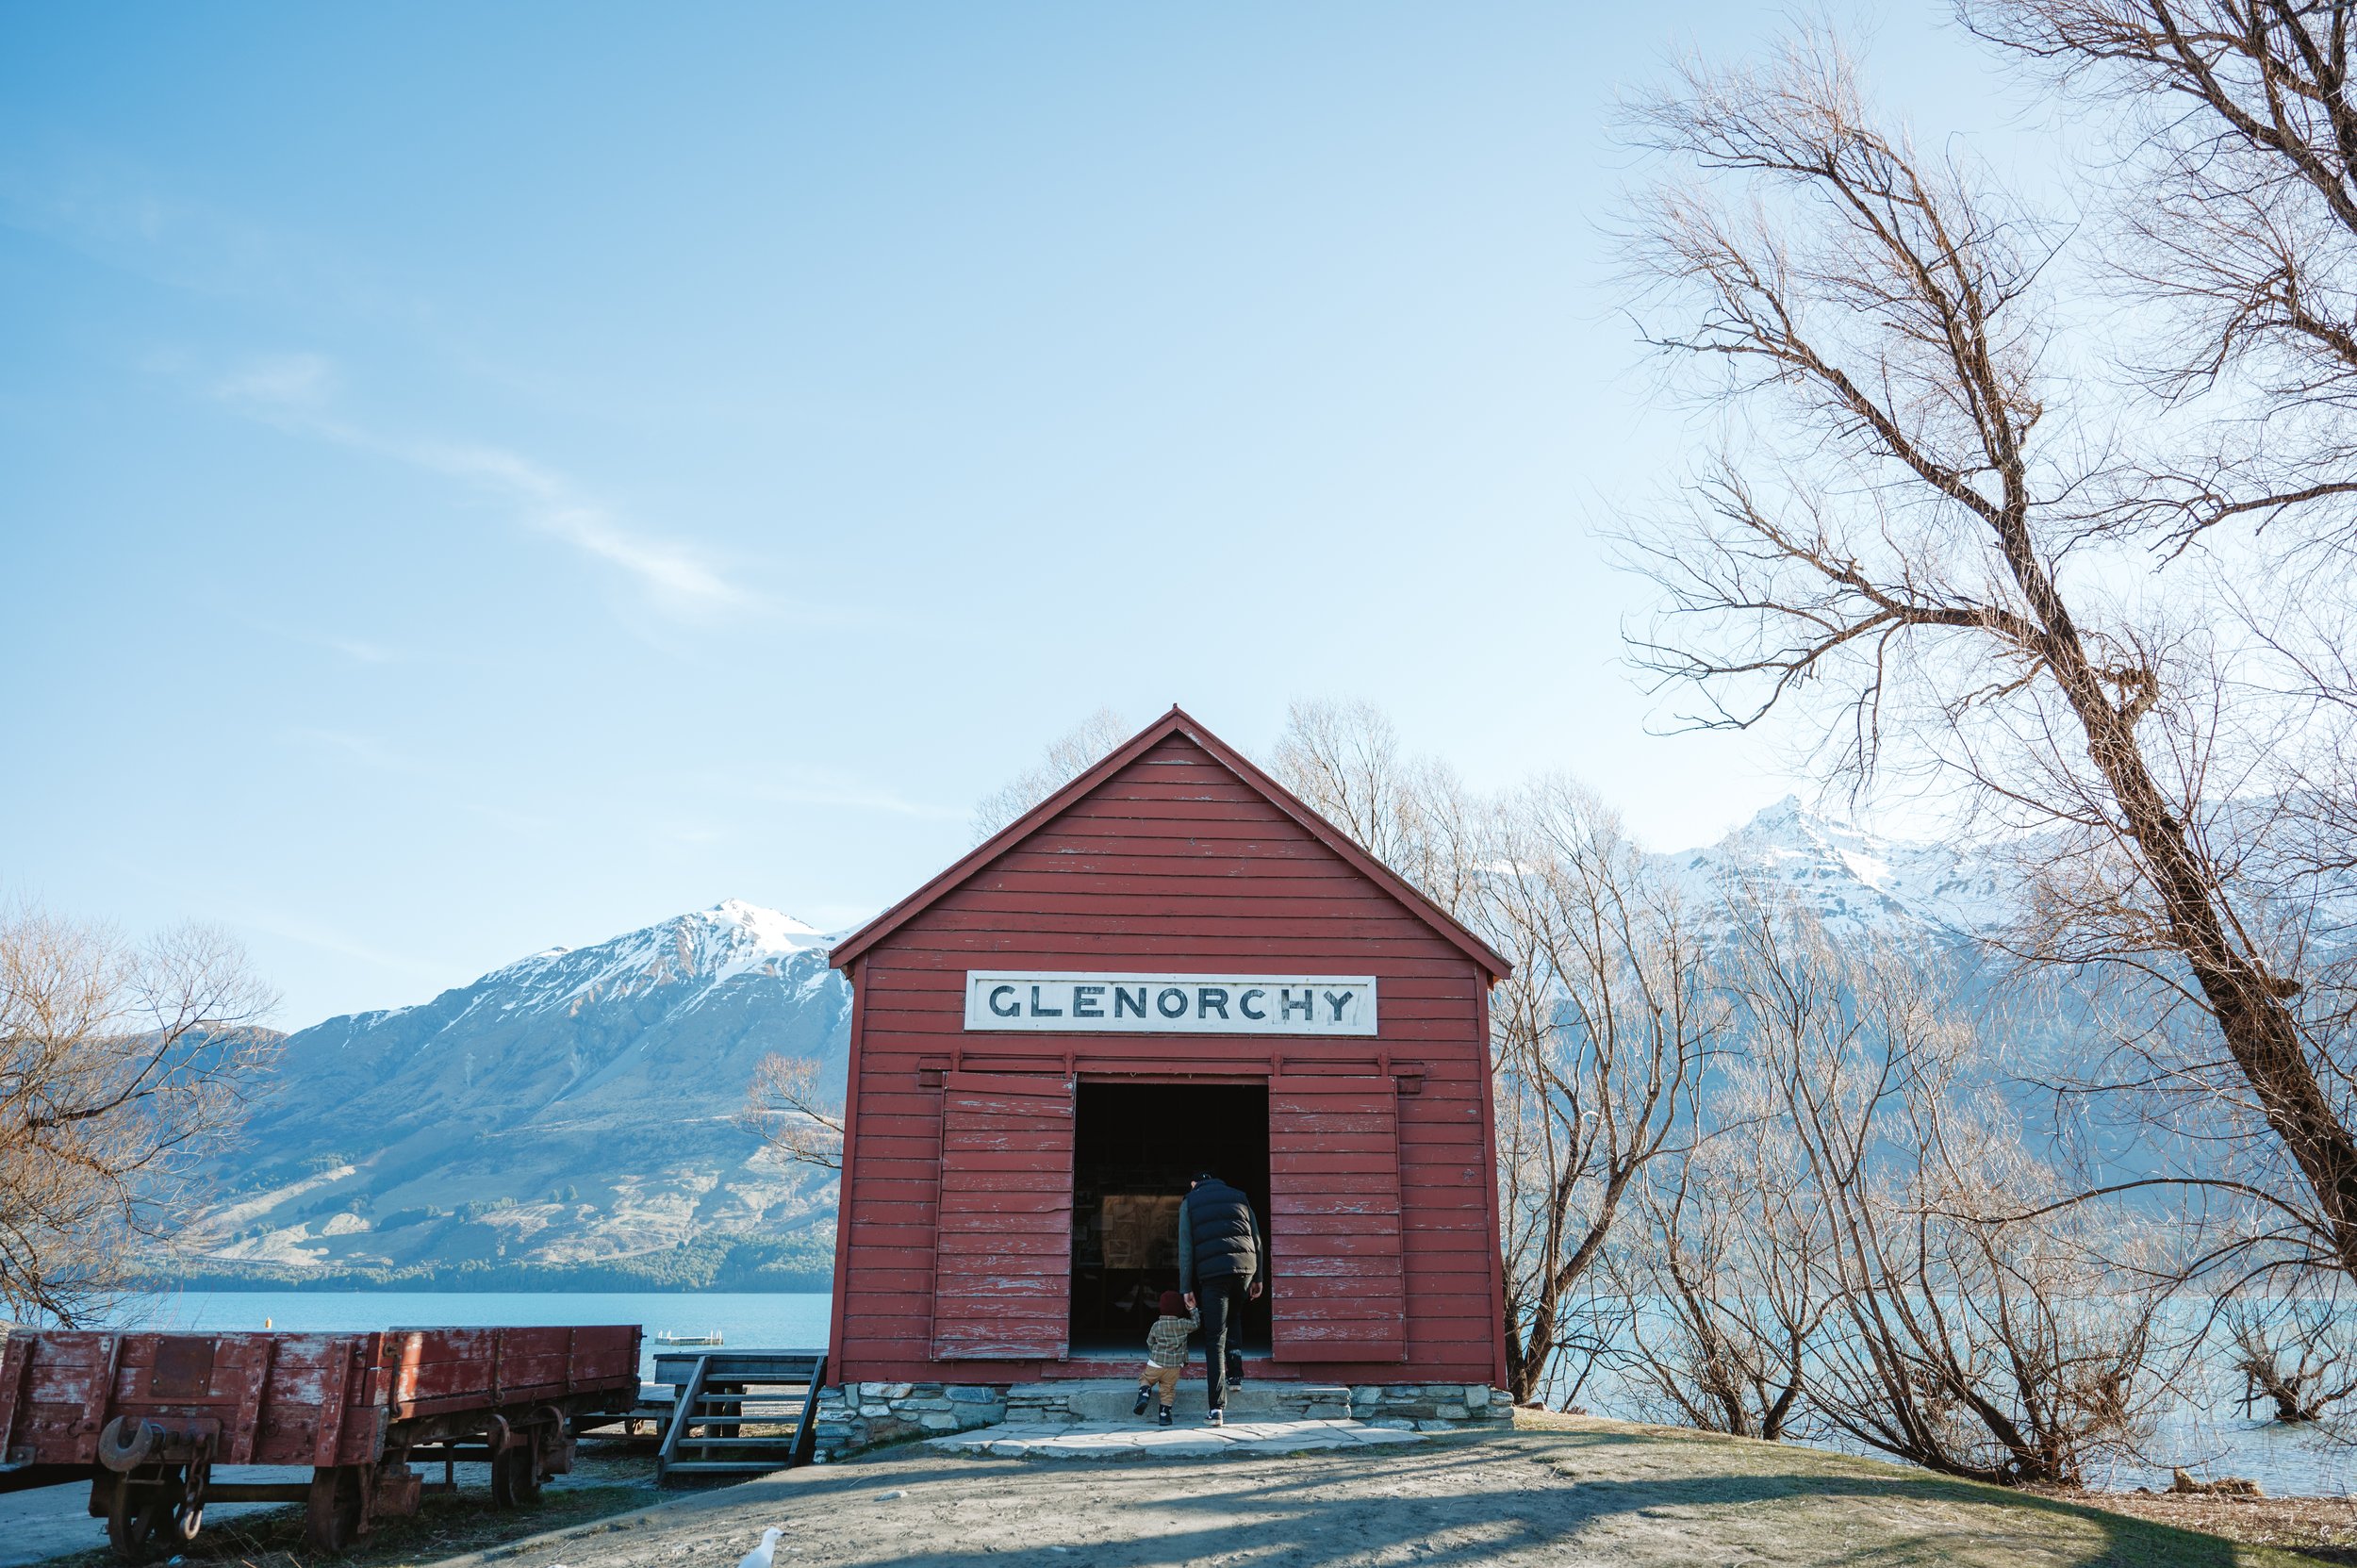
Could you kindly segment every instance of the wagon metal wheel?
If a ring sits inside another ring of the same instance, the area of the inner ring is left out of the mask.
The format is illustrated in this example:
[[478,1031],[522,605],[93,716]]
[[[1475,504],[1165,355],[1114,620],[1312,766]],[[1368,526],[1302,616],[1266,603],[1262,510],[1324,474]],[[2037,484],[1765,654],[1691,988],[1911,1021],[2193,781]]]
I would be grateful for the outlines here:
[[494,1507],[501,1510],[511,1510],[520,1506],[514,1494],[510,1483],[510,1469],[507,1450],[495,1448],[490,1458],[490,1491]]
[[490,1488],[494,1506],[504,1510],[520,1506],[510,1484],[510,1474],[506,1460],[512,1429],[504,1416],[495,1413],[489,1418],[484,1439],[490,1455]]
[[536,1507],[542,1499],[544,1476],[541,1466],[541,1451],[536,1442],[514,1452],[515,1476],[511,1484],[520,1506]]
[[152,1556],[158,1537],[166,1533],[179,1498],[181,1481],[177,1467],[164,1466],[159,1476],[138,1482],[127,1475],[119,1478],[112,1492],[107,1513],[107,1533],[117,1559],[129,1563],[144,1562]]
[[316,1548],[339,1556],[348,1551],[359,1535],[363,1513],[363,1478],[360,1465],[315,1467],[306,1502],[305,1539]]
[[503,1508],[513,1509],[536,1506],[542,1497],[542,1484],[536,1446],[531,1443],[505,1449],[495,1455],[492,1463],[492,1483],[495,1505]]

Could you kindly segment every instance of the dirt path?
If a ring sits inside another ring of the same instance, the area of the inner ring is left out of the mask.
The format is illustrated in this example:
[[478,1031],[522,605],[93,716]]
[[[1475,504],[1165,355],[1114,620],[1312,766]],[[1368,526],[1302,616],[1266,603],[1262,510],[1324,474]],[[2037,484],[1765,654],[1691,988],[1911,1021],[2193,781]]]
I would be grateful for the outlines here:
[[2008,1493],[1796,1447],[1708,1439],[1594,1420],[1549,1428],[1435,1441],[1396,1449],[1237,1460],[1087,1461],[957,1458],[908,1446],[833,1466],[798,1471],[444,1563],[445,1568],[731,1568],[768,1524],[788,1527],[777,1559],[783,1568],[979,1568],[1009,1561],[1146,1568],[1201,1563],[1232,1568],[1353,1568],[1372,1564],[1496,1564],[1525,1568],[1750,1565],[2138,1565],[2315,1564],[2311,1560],[2078,1505]]

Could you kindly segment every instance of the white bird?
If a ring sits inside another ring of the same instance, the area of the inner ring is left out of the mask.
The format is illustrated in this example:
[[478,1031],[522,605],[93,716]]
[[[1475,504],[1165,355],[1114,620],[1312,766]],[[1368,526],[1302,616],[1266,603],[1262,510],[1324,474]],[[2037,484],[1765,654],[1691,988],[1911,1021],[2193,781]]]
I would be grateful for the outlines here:
[[781,1527],[773,1527],[765,1529],[759,1544],[740,1560],[738,1568],[771,1568],[777,1542],[784,1532]]

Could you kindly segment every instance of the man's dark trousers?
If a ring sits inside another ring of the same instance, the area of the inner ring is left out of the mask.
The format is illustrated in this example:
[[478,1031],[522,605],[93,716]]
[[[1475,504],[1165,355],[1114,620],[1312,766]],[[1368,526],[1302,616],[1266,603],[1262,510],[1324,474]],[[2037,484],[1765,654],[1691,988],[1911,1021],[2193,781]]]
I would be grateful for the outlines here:
[[1207,1363],[1208,1403],[1210,1410],[1224,1410],[1228,1385],[1243,1380],[1243,1357],[1240,1347],[1229,1346],[1230,1334],[1241,1340],[1241,1315],[1246,1296],[1244,1278],[1229,1274],[1197,1279],[1196,1286]]

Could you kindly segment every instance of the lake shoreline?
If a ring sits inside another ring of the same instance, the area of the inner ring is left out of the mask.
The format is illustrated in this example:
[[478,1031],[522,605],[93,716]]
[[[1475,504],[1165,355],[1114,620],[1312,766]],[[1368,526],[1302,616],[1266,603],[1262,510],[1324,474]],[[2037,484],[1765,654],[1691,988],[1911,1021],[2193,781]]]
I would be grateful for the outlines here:
[[[319,1281],[272,1283],[248,1279],[234,1288],[176,1289],[125,1297],[114,1321],[122,1327],[148,1330],[215,1332],[255,1330],[360,1331],[418,1325],[466,1327],[635,1322],[647,1331],[641,1374],[651,1381],[655,1333],[720,1333],[727,1347],[819,1349],[828,1344],[832,1297],[823,1290],[789,1291],[485,1289],[470,1290],[333,1289]],[[2137,1499],[2137,1487],[2166,1488],[2170,1466],[2182,1464],[2202,1478],[2243,1476],[2260,1482],[2271,1502],[2300,1500],[2333,1506],[2357,1494],[2357,1444],[2322,1430],[2303,1431],[2189,1412],[2167,1430],[2154,1433],[2144,1456],[2122,1456],[2092,1468],[2088,1497]],[[2152,1503],[2156,1509],[2184,1508],[2184,1503]],[[1795,1443],[1814,1453],[1833,1450]]]
[[144,1276],[127,1286],[128,1295],[159,1296],[193,1293],[215,1295],[416,1293],[464,1295],[508,1294],[539,1295],[621,1294],[661,1296],[758,1295],[798,1296],[832,1294],[831,1277],[786,1276],[781,1283],[717,1286],[685,1283],[582,1282],[562,1275],[546,1280],[517,1275],[403,1278],[383,1283],[347,1274],[277,1279],[240,1275],[226,1275]]

